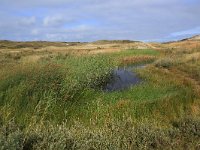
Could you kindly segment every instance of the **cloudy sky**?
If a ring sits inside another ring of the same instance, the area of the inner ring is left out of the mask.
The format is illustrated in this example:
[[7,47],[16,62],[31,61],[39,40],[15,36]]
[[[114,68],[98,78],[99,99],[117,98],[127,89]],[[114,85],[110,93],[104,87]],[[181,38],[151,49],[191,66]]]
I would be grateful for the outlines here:
[[164,41],[175,40],[195,35],[200,34],[200,0],[0,0],[0,40],[15,40],[20,41],[37,40],[60,41],[92,41],[104,39],[123,39],[149,41]]

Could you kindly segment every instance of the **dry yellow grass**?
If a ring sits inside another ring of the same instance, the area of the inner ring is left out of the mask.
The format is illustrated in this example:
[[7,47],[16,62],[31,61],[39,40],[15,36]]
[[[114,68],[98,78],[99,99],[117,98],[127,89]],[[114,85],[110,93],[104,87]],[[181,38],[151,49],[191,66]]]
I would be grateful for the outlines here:
[[46,57],[45,56],[37,55],[32,55],[24,57],[23,57],[21,61],[22,61],[22,63],[32,62],[36,62],[42,58],[42,57]]
[[147,56],[130,56],[122,58],[120,61],[122,64],[127,64],[136,63],[148,61],[154,60],[156,57],[155,56],[151,56],[145,55]]
[[167,48],[184,49],[189,49],[187,50],[196,49],[200,48],[200,41],[178,41],[180,42],[175,42],[164,44],[162,45],[165,46]]
[[191,61],[196,61],[200,60],[200,52],[195,52],[191,54],[187,54],[184,59],[186,62]]

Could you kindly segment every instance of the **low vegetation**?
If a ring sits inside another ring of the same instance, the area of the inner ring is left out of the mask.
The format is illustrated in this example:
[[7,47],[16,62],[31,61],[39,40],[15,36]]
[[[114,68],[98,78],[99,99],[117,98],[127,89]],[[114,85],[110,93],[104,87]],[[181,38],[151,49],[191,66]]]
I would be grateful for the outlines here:
[[29,127],[29,131],[25,131],[16,126],[11,123],[6,126],[1,127],[0,139],[1,149],[53,149],[51,150],[58,149],[199,149],[200,131],[200,121],[189,118],[187,118],[182,120],[182,119],[172,123],[171,127],[165,128],[158,127],[155,123],[140,123],[138,124],[133,122],[130,119],[126,121],[120,122],[116,122],[113,124],[107,124],[95,130],[82,125],[82,124],[77,123],[71,128],[67,127],[67,123],[63,123],[57,126],[50,125]]

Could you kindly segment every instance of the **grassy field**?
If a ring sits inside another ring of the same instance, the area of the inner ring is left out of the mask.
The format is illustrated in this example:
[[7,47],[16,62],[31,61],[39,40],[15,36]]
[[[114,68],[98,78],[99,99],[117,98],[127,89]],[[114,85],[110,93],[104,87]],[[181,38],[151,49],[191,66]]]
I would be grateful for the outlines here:
[[[108,149],[200,149],[200,54],[200,47],[190,48],[186,51],[179,48],[175,49],[166,49],[167,45],[159,45],[159,49],[124,49],[120,51],[113,51],[108,53],[86,54],[76,50],[76,54],[69,51],[64,52],[40,51],[23,51],[15,53],[13,52],[2,50],[1,54],[0,91],[0,148],[5,149]],[[112,69],[118,66],[124,66],[131,64],[148,64],[145,68],[135,70],[143,82],[126,90],[111,92],[105,92],[100,89],[112,78]],[[2,48],[13,49],[16,45],[20,46],[19,42],[13,46],[9,42],[9,46],[4,44]],[[37,49],[43,46],[47,43],[39,43]]]

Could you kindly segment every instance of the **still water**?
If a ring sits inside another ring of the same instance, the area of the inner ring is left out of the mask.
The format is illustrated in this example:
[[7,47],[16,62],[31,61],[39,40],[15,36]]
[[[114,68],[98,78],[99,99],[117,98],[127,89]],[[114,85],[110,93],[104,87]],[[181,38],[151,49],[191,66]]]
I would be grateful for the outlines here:
[[104,86],[103,91],[111,92],[114,91],[118,91],[126,89],[130,87],[131,86],[136,85],[142,82],[142,79],[133,71],[138,68],[143,68],[146,66],[144,65],[138,65],[136,66],[131,66],[119,67],[113,70],[113,73],[111,81],[107,83],[105,87]]

